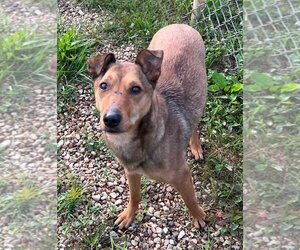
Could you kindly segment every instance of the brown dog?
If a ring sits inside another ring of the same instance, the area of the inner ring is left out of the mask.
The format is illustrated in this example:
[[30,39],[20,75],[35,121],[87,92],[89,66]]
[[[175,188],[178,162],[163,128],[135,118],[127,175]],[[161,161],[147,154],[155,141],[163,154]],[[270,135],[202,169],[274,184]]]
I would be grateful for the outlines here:
[[137,56],[135,63],[117,63],[113,54],[111,53],[96,57],[88,60],[88,70],[94,80],[96,105],[101,114],[100,125],[107,146],[113,151],[119,162],[124,168],[129,183],[130,197],[128,206],[119,216],[115,223],[119,228],[128,227],[133,220],[140,200],[140,192],[141,176],[144,175],[155,180],[172,184],[181,195],[195,221],[195,227],[203,227],[205,214],[203,210],[198,204],[195,194],[191,174],[185,160],[185,155],[188,143],[196,160],[202,159],[202,151],[197,130],[197,126],[205,105],[207,92],[207,77],[204,63],[205,51],[202,39],[199,33],[189,26],[181,24],[172,24],[158,31],[154,36],[147,50],[142,50]]

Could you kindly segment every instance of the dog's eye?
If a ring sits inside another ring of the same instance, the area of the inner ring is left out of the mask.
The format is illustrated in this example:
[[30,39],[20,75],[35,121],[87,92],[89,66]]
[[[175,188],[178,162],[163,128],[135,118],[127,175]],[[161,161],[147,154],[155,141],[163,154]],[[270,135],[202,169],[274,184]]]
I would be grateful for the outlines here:
[[100,84],[100,87],[102,90],[106,90],[108,88],[108,84],[105,82],[104,82]]
[[136,94],[135,95],[140,93],[141,92],[141,88],[138,86],[133,86],[130,91],[131,91],[132,94]]

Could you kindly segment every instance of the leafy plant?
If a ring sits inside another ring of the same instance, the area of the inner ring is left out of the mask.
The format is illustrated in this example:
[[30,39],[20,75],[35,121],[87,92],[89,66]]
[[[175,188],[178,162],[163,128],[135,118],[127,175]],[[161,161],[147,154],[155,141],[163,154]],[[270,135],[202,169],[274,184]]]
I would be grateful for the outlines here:
[[226,77],[223,73],[219,73],[215,71],[210,71],[209,78],[209,80],[213,83],[209,85],[208,90],[212,92],[222,91],[226,94],[240,93],[243,89],[243,84],[238,81],[237,78],[230,75]]

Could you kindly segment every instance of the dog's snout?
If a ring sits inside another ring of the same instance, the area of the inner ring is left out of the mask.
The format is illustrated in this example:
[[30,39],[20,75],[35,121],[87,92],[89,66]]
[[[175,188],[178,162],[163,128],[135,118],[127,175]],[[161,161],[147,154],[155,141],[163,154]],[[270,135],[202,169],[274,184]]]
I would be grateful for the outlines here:
[[119,111],[115,110],[111,111],[110,111],[104,115],[103,120],[104,124],[108,127],[110,128],[114,128],[118,126],[120,124],[122,117]]

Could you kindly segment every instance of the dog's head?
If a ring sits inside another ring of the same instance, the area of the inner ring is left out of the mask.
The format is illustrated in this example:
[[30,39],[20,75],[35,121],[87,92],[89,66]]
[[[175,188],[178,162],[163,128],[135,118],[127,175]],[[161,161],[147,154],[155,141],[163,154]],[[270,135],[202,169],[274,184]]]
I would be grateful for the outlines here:
[[156,83],[160,75],[163,56],[163,51],[158,51],[142,50],[137,56],[135,63],[124,62],[122,63],[116,63],[114,54],[110,53],[98,56],[87,61],[88,71],[94,81],[94,88],[95,92],[96,106],[100,113],[100,126],[101,130],[112,133],[118,133],[127,132],[136,127],[144,116],[150,111],[153,92]]

